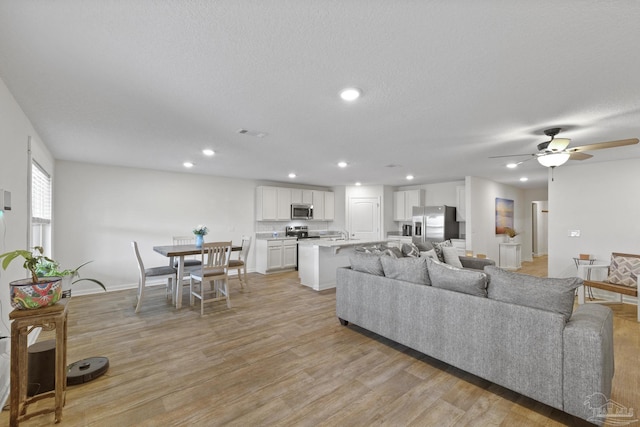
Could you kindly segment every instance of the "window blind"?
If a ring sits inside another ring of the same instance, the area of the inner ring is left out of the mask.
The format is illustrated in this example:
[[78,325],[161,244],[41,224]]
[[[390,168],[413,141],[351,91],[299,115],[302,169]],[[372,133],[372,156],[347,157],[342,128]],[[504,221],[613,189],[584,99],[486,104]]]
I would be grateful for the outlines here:
[[51,201],[52,197],[51,192],[51,177],[37,162],[33,161],[32,166],[32,218],[32,223],[51,224]]

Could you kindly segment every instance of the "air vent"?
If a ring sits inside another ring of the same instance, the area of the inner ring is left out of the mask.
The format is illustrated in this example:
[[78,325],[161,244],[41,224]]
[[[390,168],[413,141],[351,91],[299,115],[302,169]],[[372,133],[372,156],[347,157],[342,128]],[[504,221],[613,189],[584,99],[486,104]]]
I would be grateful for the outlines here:
[[253,131],[241,128],[237,130],[237,133],[256,137],[261,138],[262,138],[268,135],[267,133],[263,132],[261,132]]
[[394,164],[387,164],[389,165],[385,165],[385,167],[390,168],[396,168],[401,166],[402,165]]

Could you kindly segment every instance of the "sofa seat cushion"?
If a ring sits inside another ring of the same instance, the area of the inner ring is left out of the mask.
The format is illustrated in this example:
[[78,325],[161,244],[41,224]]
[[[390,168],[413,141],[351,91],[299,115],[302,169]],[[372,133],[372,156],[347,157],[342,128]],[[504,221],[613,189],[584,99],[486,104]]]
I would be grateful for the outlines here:
[[575,289],[582,285],[583,280],[577,277],[565,278],[543,278],[507,271],[494,266],[487,266],[483,269],[489,278],[488,291],[488,298],[496,300],[558,313],[562,314],[567,322],[570,318],[573,311]]
[[487,297],[487,277],[485,273],[477,271],[461,269],[453,267],[430,258],[425,258],[427,261],[427,267],[431,285],[435,287],[477,296],[482,297]]
[[389,278],[420,284],[429,285],[431,284],[427,269],[427,258],[405,257],[396,259],[388,256],[384,256],[380,258],[385,276]]
[[351,269],[362,272],[376,275],[380,276],[384,276],[384,273],[380,259],[380,255],[371,253],[361,252],[356,251],[350,255],[350,259]]

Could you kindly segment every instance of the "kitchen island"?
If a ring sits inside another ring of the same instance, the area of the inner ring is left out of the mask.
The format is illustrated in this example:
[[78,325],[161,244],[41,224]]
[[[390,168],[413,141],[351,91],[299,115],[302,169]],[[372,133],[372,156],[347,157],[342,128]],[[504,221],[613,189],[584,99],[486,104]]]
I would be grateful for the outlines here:
[[317,291],[333,288],[336,286],[336,269],[340,267],[349,266],[350,262],[349,256],[355,251],[355,247],[360,246],[366,246],[385,242],[385,240],[358,240],[354,239],[350,240],[336,239],[311,239],[298,241],[298,271],[301,284],[308,286]]

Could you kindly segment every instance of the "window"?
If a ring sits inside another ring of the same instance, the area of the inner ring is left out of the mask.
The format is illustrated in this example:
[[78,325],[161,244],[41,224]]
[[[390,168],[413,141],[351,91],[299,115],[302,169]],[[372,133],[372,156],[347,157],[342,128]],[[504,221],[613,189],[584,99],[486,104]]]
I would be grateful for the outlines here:
[[51,255],[51,222],[52,216],[51,212],[52,188],[50,175],[36,162],[32,160],[31,181],[31,206],[32,246],[42,246],[45,250],[45,254]]

